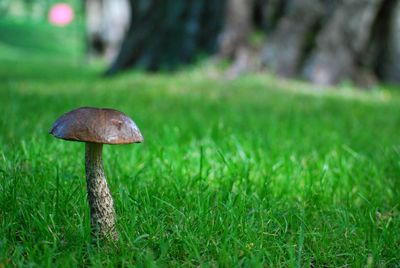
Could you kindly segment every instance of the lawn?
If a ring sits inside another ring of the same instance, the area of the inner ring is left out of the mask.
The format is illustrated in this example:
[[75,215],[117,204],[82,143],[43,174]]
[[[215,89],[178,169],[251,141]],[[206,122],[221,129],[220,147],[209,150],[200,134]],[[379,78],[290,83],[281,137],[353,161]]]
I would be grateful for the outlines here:
[[[400,265],[400,91],[379,86],[374,91],[358,91],[346,85],[330,90],[321,90],[300,81],[281,81],[265,74],[253,74],[229,81],[216,78],[218,69],[204,63],[170,74],[147,74],[140,71],[128,72],[113,78],[100,78],[100,68],[86,65],[79,55],[80,48],[74,28],[57,30],[40,23],[33,25],[0,19],[0,267],[14,266],[47,267],[101,266],[116,267],[138,266],[310,267],[395,267]],[[145,140],[143,144],[104,146],[105,171],[114,198],[118,217],[116,225],[121,238],[116,244],[93,241],[91,236],[84,170],[84,143],[61,141],[48,134],[51,124],[62,114],[79,106],[111,107],[122,111],[132,117],[143,133]]]

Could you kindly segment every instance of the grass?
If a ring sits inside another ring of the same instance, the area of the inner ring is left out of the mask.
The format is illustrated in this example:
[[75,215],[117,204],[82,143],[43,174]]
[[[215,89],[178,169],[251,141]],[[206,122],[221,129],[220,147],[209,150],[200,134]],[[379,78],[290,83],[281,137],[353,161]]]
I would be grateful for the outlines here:
[[[172,74],[147,74],[136,71],[108,79],[101,79],[97,69],[80,64],[72,43],[68,47],[72,53],[47,48],[46,40],[61,40],[71,29],[56,30],[44,25],[35,26],[35,43],[23,38],[24,32],[33,30],[31,25],[0,21],[0,31],[14,32],[15,36],[0,37],[0,266],[57,267],[82,266],[162,266],[333,267],[345,266],[358,267],[400,266],[400,95],[394,90],[379,89],[369,93],[340,88],[332,91],[316,91],[313,86],[299,82],[279,81],[265,74],[248,75],[232,81],[211,78],[214,74],[211,67],[198,66]],[[84,144],[58,140],[47,134],[51,124],[63,113],[79,106],[113,107],[130,115],[140,127],[146,142],[140,145],[106,146],[104,153],[105,170],[116,205],[120,240],[116,245],[96,243],[91,240],[84,174]]]

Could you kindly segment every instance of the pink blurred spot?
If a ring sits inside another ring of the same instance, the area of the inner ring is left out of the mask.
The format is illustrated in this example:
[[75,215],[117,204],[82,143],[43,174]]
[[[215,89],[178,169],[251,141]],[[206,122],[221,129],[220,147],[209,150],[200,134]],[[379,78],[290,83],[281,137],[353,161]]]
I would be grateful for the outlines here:
[[64,26],[69,24],[73,20],[74,14],[72,9],[71,6],[65,3],[59,3],[52,6],[52,7],[49,12],[48,19],[51,24],[59,26]]

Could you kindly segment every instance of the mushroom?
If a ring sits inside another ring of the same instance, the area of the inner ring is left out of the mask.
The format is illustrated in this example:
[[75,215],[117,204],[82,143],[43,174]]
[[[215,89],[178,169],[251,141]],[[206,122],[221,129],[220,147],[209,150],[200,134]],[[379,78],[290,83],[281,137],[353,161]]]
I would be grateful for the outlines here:
[[102,159],[102,150],[103,144],[118,144],[139,143],[143,141],[143,137],[135,123],[127,116],[123,113],[113,109],[104,109],[87,107],[83,107],[71,111],[58,118],[52,127],[50,133],[57,138],[72,141],[76,141],[85,142],[85,164],[87,187],[87,191],[90,210],[91,225],[93,234],[98,237],[114,240],[118,240],[118,236],[115,228],[115,213],[114,204],[104,173]]

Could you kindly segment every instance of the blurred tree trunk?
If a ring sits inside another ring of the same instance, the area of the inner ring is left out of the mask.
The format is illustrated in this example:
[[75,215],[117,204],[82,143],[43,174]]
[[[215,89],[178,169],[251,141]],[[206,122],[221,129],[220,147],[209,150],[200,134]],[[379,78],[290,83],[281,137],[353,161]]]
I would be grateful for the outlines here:
[[130,20],[130,15],[129,0],[85,0],[86,22],[88,53],[89,58],[98,57],[102,57],[110,62],[114,60],[120,48],[123,39],[128,29]]
[[265,32],[269,34],[276,29],[277,25],[283,16],[288,12],[288,8],[292,5],[293,0],[256,0],[255,7],[253,7],[257,10],[253,13],[257,15],[257,11],[261,13],[260,16],[261,16],[260,20],[259,25]]
[[386,1],[380,12],[376,30],[372,39],[373,44],[375,44],[375,53],[371,53],[374,57],[372,67],[375,68],[378,76],[385,81],[393,83],[400,83],[400,1],[393,0],[391,1]]
[[336,8],[334,15],[326,23],[317,37],[317,42],[313,52],[310,56],[307,77],[311,81],[317,84],[335,84],[344,79],[349,79],[354,75],[357,70],[357,65],[366,49],[371,36],[372,27],[383,0],[346,0]]
[[353,80],[362,85],[368,85],[376,80],[374,75],[378,75],[388,81],[395,81],[400,82],[399,72],[400,40],[400,22],[399,18],[400,12],[398,0],[357,0],[335,1],[311,0],[297,0],[290,3],[285,14],[278,22],[265,46],[262,55],[263,64],[270,70],[282,77],[292,77],[301,76],[315,83],[324,85],[335,84],[343,80]]
[[219,58],[228,58],[233,60],[233,63],[227,74],[229,78],[233,78],[249,69],[250,59],[250,55],[249,40],[253,25],[253,14],[254,0],[227,0],[225,10],[225,26],[219,38]]
[[318,22],[322,15],[323,11],[320,1],[312,0],[296,0],[288,10],[287,14],[280,20],[275,31],[274,32],[263,51],[263,60],[266,66],[271,70],[284,77],[290,77],[294,76],[298,73],[301,63],[303,55],[307,47],[308,37],[318,24]]
[[[325,85],[334,84],[344,80],[353,80],[362,85],[369,85],[375,81],[377,76],[388,81],[400,82],[400,7],[399,0],[259,0],[176,0],[172,1],[150,0],[130,0],[131,23],[118,55],[105,74],[109,75],[128,68],[137,67],[149,70],[170,70],[181,64],[192,62],[199,53],[217,52],[218,58],[227,58],[233,61],[228,71],[229,77],[234,77],[243,72],[257,70],[261,64],[271,71],[282,77],[303,77],[315,83]],[[254,31],[262,32],[267,38],[261,49],[252,44]],[[106,1],[108,0],[86,0],[87,2]]]
[[252,15],[254,0],[227,0],[225,15],[225,26],[220,37],[219,54],[224,57],[234,58],[239,51],[244,48],[248,46],[249,36],[251,32],[252,28]]
[[189,63],[200,53],[206,53],[215,52],[217,47],[217,36],[222,26],[223,16],[224,1],[202,0],[180,0],[168,1],[146,0],[131,0],[131,10],[132,18],[129,30],[124,40],[120,51],[116,59],[106,73],[106,75],[112,74],[124,69],[132,67],[137,67],[149,70],[166,70],[171,69],[182,63]]

